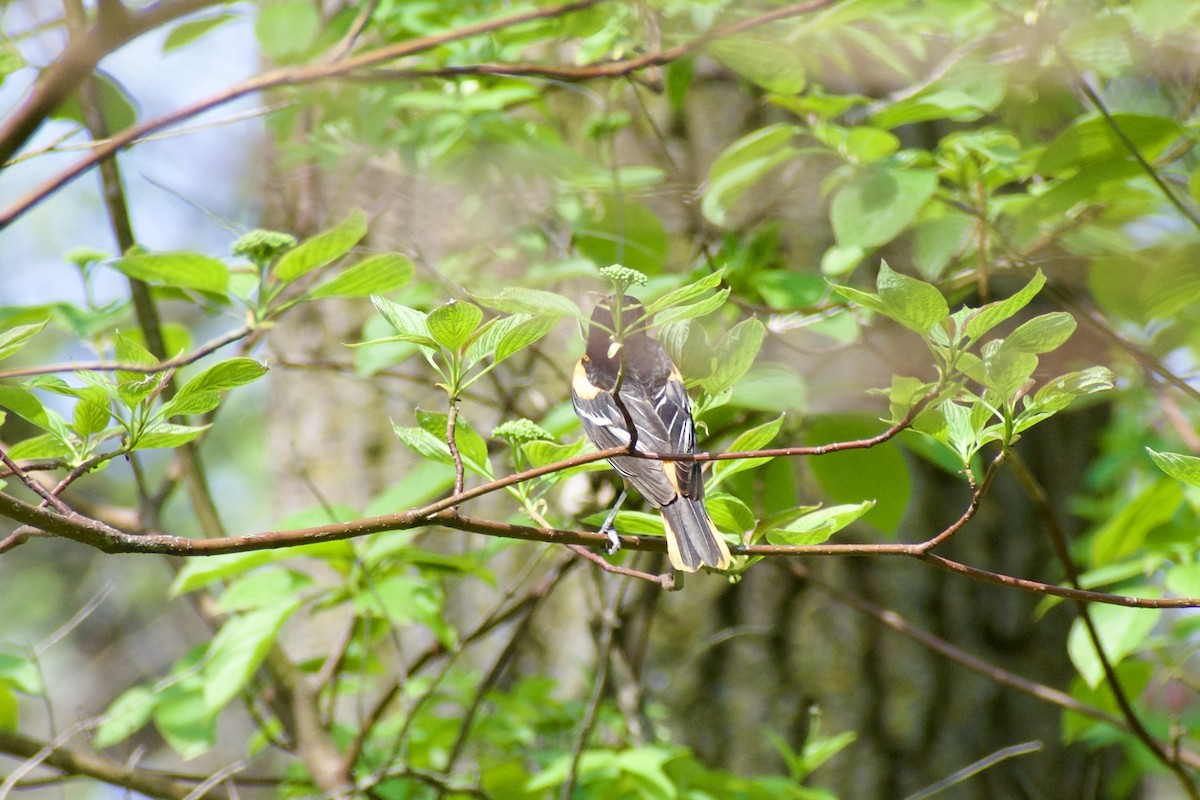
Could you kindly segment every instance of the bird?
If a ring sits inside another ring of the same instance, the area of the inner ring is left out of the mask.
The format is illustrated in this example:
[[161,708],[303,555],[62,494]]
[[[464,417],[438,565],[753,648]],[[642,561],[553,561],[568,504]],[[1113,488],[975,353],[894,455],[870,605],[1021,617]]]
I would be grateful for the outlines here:
[[[690,400],[680,372],[660,343],[649,336],[644,328],[645,309],[635,297],[614,295],[599,301],[591,317],[585,351],[574,370],[571,385],[573,406],[587,437],[599,450],[628,445],[633,437],[637,452],[677,455],[696,453],[696,435]],[[663,517],[669,563],[678,571],[695,572],[703,567],[720,570],[728,569],[731,561],[730,550],[709,516],[703,502],[704,489],[701,466],[698,462],[666,461],[618,455],[608,461]],[[630,422],[637,436],[630,437]]]

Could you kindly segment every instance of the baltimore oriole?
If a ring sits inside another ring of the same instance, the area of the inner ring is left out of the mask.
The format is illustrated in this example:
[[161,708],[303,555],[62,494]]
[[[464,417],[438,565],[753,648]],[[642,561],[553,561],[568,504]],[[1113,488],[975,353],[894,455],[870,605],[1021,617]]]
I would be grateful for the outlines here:
[[[690,402],[681,374],[660,343],[648,336],[642,324],[646,311],[635,298],[625,295],[618,301],[615,295],[599,302],[591,318],[585,352],[575,368],[572,381],[572,402],[589,440],[599,449],[630,444],[629,420],[636,431],[635,451],[670,455],[696,453],[696,437]],[[731,559],[727,545],[711,521],[703,502],[703,481],[700,463],[661,461],[625,456],[609,459],[612,466],[663,516],[669,561],[675,569],[692,573],[703,567],[728,569]]]

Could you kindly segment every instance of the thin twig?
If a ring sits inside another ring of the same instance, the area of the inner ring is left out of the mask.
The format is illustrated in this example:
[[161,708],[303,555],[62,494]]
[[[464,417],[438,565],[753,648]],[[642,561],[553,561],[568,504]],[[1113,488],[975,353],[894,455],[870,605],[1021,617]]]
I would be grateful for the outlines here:
[[[1120,682],[1115,668],[1105,651],[1099,632],[1084,601],[1076,599],[1077,611],[1084,625],[1103,671],[1110,691],[1129,727],[1130,732],[1165,766],[1173,772],[1190,799],[1200,798],[1200,793],[1192,777],[1179,759],[1177,751],[1172,755],[1144,725]],[[1077,569],[1071,557],[1065,533],[1060,526],[1053,508],[1043,488],[1019,456],[1015,456],[1012,461],[1014,474],[1029,498],[1038,509],[1056,555],[1070,584],[1077,589],[1081,587]]]
[[[560,793],[560,800],[571,800],[577,780],[580,763],[594,724],[607,679],[608,665],[616,627],[618,623],[620,607],[625,588],[631,584],[623,583],[616,587],[613,603],[604,602],[603,591],[600,592],[602,623],[596,656],[597,661],[592,692],[587,705],[584,717],[579,726],[579,732],[573,744],[569,768]],[[604,584],[598,581],[601,588]]]
[[603,570],[607,572],[649,582],[668,590],[675,589],[675,576],[673,571],[660,574],[649,573],[619,566],[611,563],[590,549],[581,545],[567,544],[567,548],[578,555],[597,565]]
[[1154,166],[1150,164],[1142,153],[1117,122],[1099,95],[1084,78],[1065,49],[1061,44],[1054,43],[1055,53],[1071,75],[1072,79],[1100,114],[1109,128],[1169,202],[1198,230],[1200,230],[1200,217],[1179,198],[1162,177]]
[[244,338],[256,330],[250,326],[244,326],[214,339],[188,354],[165,360],[149,365],[122,364],[118,362],[100,361],[65,363],[16,368],[0,370],[0,380],[72,372],[113,372],[118,371],[143,374],[157,374],[191,364],[225,346]]
[[[357,71],[427,51],[442,45],[531,21],[564,16],[596,5],[602,0],[577,0],[560,6],[532,10],[382,47],[334,62],[318,62],[310,65],[275,69],[246,80],[208,97],[129,128],[111,138],[109,142],[37,186],[0,214],[0,231],[59,189],[110,155],[128,146],[137,139],[244,96],[283,86],[305,85],[348,76]],[[836,0],[810,0],[779,8],[700,35],[669,50],[583,67],[497,64],[426,71],[430,75],[477,74],[509,74],[526,66],[529,74],[542,74],[562,80],[590,80],[623,76],[654,66],[660,66],[688,55],[714,40],[830,6]]]
[[452,397],[447,415],[445,440],[453,462],[455,471],[454,488],[454,495],[461,495],[463,492],[465,471],[461,454],[457,445],[456,436],[456,424],[458,413],[458,401]]
[[909,796],[904,800],[926,800],[959,783],[1005,760],[1018,756],[1031,754],[1040,751],[1044,745],[1039,741],[1031,741],[1002,748],[982,758],[927,787]]
[[69,515],[73,513],[69,507],[50,490],[37,481],[28,476],[25,472],[15,461],[10,458],[3,448],[0,448],[0,458],[11,474],[15,476],[28,488],[63,515]]
[[340,61],[348,55],[359,38],[366,28],[379,3],[379,0],[368,0],[361,9],[347,32],[343,37],[327,54],[324,60],[330,63]]

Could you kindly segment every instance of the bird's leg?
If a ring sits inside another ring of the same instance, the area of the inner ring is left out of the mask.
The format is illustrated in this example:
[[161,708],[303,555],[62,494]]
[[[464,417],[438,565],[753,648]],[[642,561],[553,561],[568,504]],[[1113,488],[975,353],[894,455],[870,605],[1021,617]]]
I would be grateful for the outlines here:
[[627,493],[627,489],[622,489],[613,506],[599,530],[599,532],[607,536],[609,544],[605,551],[607,555],[612,555],[620,550],[620,542],[619,537],[613,526],[615,518],[626,497]]

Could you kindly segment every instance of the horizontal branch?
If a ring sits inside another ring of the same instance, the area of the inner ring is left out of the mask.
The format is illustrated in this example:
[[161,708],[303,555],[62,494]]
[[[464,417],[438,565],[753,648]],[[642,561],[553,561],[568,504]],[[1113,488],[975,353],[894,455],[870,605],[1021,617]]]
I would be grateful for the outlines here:
[[143,374],[156,374],[188,365],[225,346],[244,338],[256,329],[248,325],[211,340],[191,353],[152,364],[128,364],[106,361],[91,361],[54,364],[0,370],[0,379],[18,378],[70,372],[114,372],[118,371]]
[[[192,795],[194,787],[148,769],[135,767],[101,755],[41,741],[17,732],[0,729],[0,753],[33,761],[71,775],[80,775],[89,777],[152,797],[182,800]],[[222,787],[212,786],[207,789],[205,797],[219,800],[230,797]]]
[[[124,532],[83,517],[69,519],[0,493],[0,514],[55,535],[114,554],[158,554],[185,557],[211,556],[345,540],[383,532],[434,526],[494,536],[556,544],[573,544],[603,547],[610,542],[606,534],[489,521],[441,509],[425,515],[422,509],[342,523],[216,539],[196,539],[166,534],[139,534]],[[730,547],[733,554],[766,557],[839,556],[904,556],[923,561],[943,569],[986,582],[1039,593],[1086,601],[1140,608],[1200,608],[1200,598],[1143,598],[1072,589],[987,571],[926,552],[932,539],[919,543],[790,545],[746,545]],[[665,553],[666,545],[662,536],[619,535],[622,549]],[[602,457],[604,452],[590,455]]]
[[[378,533],[435,526],[495,536],[550,543],[605,547],[610,543],[607,535],[597,532],[567,530],[484,520],[460,514],[455,510],[462,503],[531,479],[605,459],[623,456],[662,460],[717,460],[779,456],[822,455],[846,450],[869,448],[891,439],[908,426],[928,400],[928,396],[912,408],[905,417],[880,434],[865,439],[808,447],[728,453],[703,453],[685,457],[633,452],[620,446],[581,455],[493,480],[415,509],[348,522],[222,538],[197,539],[162,533],[136,533],[123,531],[79,514],[60,515],[0,492],[0,514],[28,526],[0,542],[0,554],[28,539],[33,528],[114,554],[157,554],[184,557],[211,556],[345,540]],[[1004,458],[1003,452],[993,460],[963,513],[948,528],[919,543],[782,545],[766,544],[732,546],[731,551],[739,555],[766,557],[829,556],[907,556],[974,579],[1028,591],[1084,601],[1143,608],[1200,608],[1200,598],[1140,598],[1064,587],[986,571],[929,552],[963,528],[972,519]],[[662,536],[619,535],[621,548],[640,551],[665,552],[665,540]]]

